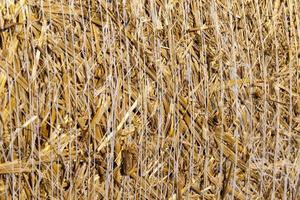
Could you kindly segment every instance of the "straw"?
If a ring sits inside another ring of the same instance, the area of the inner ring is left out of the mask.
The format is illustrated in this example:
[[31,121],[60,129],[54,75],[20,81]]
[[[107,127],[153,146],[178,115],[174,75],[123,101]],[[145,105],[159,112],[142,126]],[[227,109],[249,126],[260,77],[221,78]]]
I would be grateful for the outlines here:
[[54,0],[22,1],[0,0],[0,199],[287,199],[300,200],[300,56],[300,3],[296,0],[252,1],[226,0],[191,0],[187,1],[169,0],[84,0],[78,1]]

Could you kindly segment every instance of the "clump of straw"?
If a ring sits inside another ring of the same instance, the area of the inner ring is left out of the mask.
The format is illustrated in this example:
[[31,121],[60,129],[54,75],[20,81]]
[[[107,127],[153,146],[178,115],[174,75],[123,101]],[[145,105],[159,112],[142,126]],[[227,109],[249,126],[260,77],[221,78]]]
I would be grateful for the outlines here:
[[209,199],[299,199],[300,195],[300,71],[300,3],[296,0],[253,1],[223,0],[192,0],[188,1],[168,0],[101,0],[61,1],[45,0],[0,0],[0,199]]

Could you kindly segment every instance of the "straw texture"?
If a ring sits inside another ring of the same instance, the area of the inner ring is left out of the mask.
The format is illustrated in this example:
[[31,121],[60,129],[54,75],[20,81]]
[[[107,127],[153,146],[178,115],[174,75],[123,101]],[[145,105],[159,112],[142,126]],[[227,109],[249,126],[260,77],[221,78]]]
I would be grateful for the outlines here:
[[212,199],[300,199],[300,4],[297,0],[104,0],[0,0],[0,199]]

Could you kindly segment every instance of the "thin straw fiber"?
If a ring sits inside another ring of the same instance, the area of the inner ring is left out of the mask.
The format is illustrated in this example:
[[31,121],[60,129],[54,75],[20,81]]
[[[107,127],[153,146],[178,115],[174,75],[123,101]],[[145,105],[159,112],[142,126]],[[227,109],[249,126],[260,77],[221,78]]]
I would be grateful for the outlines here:
[[0,0],[0,199],[160,199],[177,200],[186,199],[236,199],[240,200],[263,199],[300,200],[300,0],[34,0]]

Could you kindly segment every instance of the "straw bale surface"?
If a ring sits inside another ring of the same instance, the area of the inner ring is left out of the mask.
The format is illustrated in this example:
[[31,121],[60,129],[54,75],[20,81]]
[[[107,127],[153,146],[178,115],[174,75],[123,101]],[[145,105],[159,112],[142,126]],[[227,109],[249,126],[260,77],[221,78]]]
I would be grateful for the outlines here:
[[0,199],[241,199],[285,199],[298,200],[300,191],[300,72],[300,0],[93,0],[0,0]]

